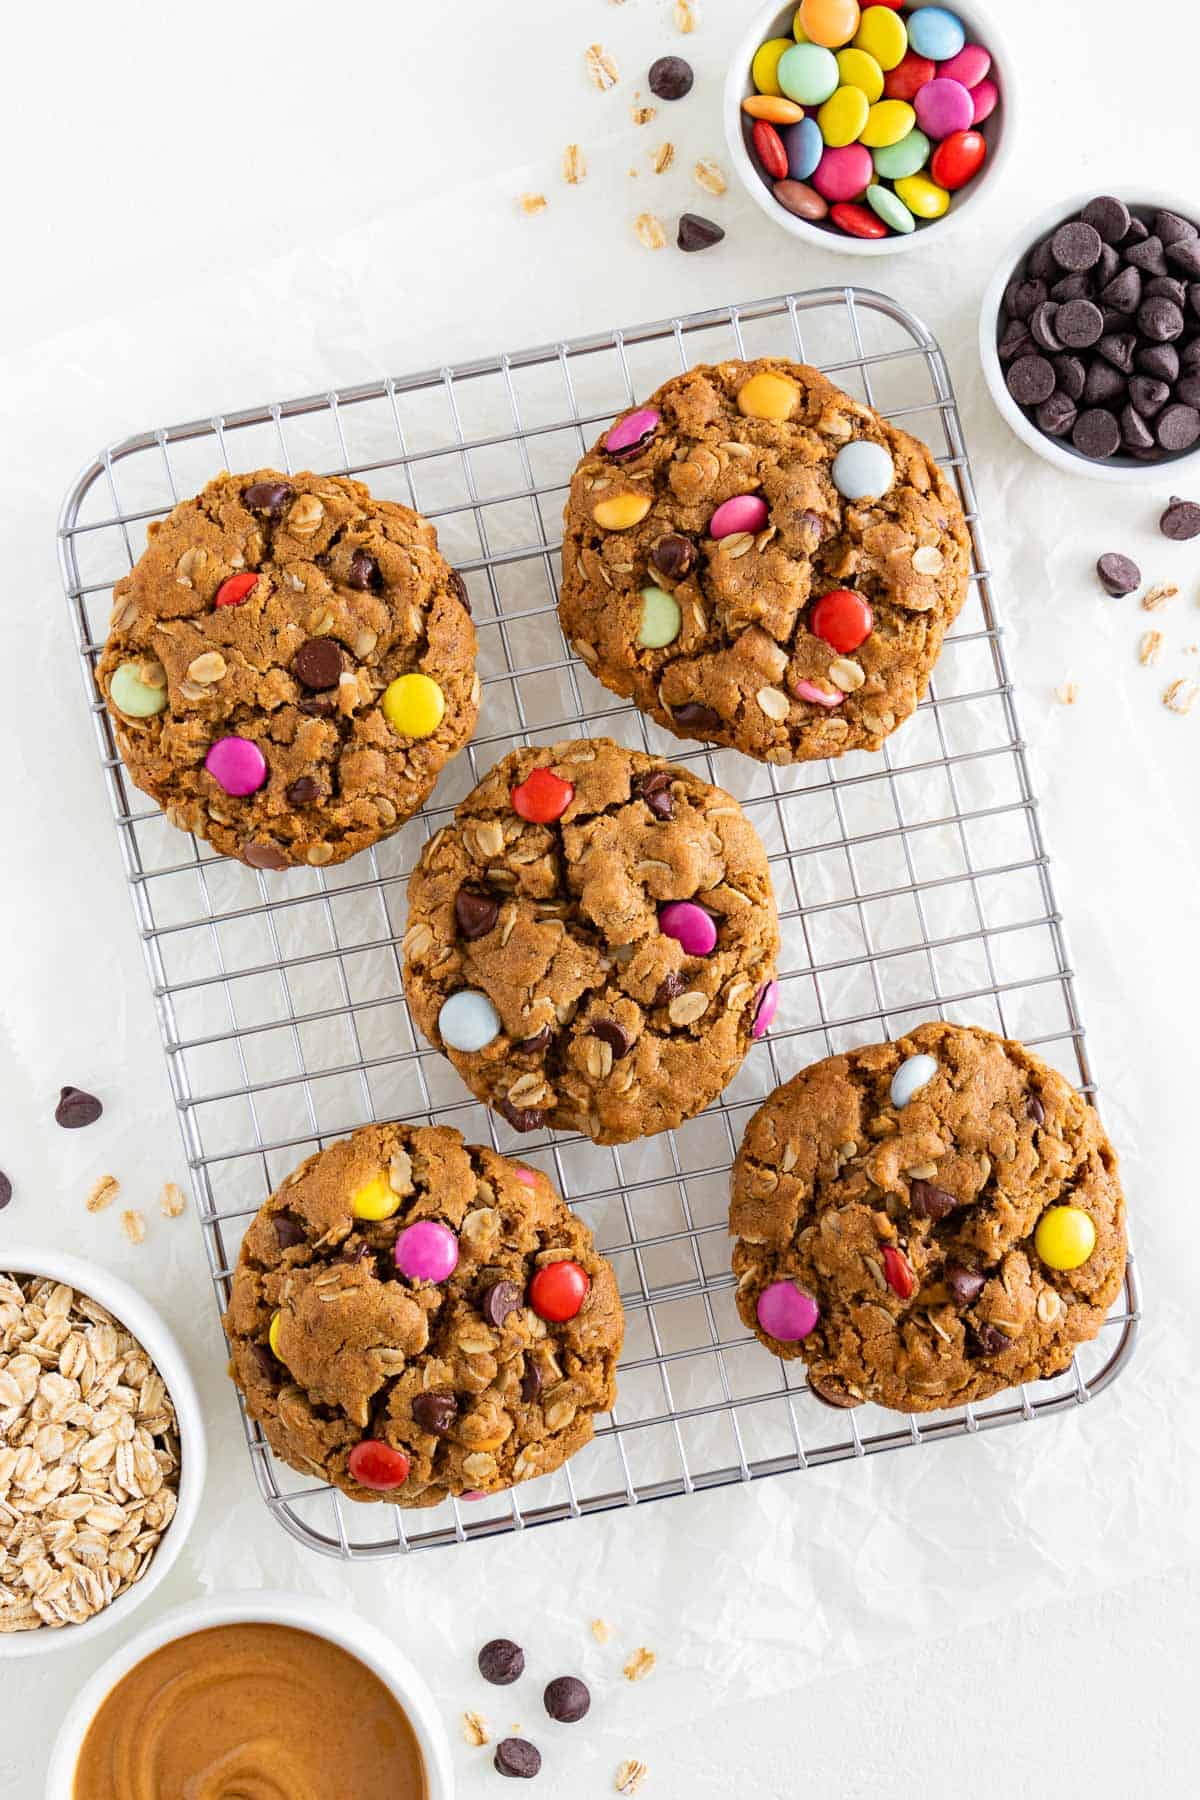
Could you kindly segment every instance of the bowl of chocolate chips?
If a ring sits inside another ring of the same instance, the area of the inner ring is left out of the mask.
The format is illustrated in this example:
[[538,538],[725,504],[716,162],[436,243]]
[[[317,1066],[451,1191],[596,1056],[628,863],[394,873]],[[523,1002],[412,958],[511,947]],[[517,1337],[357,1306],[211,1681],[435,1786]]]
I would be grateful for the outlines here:
[[1128,484],[1162,484],[1200,467],[1200,207],[1160,193],[1132,198],[1086,194],[1060,204],[1031,223],[1003,256],[985,294],[980,323],[980,348],[985,377],[996,405],[1017,436],[1044,459],[1067,472]]

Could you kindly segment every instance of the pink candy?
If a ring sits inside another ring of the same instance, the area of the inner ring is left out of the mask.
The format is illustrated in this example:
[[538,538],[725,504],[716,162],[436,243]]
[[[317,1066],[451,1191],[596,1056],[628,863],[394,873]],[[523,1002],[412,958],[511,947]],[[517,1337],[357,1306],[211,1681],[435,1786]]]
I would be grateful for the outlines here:
[[530,1187],[536,1186],[536,1177],[533,1171],[519,1166],[515,1171],[517,1180]]
[[989,52],[979,44],[967,44],[957,54],[938,65],[938,76],[957,81],[969,89],[975,88],[989,72],[992,60]]
[[458,1239],[448,1227],[434,1220],[419,1220],[398,1235],[394,1248],[394,1258],[398,1271],[412,1280],[442,1282],[454,1272],[459,1259]]
[[756,1309],[759,1324],[766,1333],[781,1342],[789,1343],[798,1341],[808,1336],[814,1328],[819,1318],[819,1309],[813,1297],[790,1281],[783,1280],[771,1284],[760,1294]]
[[990,116],[999,102],[999,91],[995,82],[989,78],[980,81],[972,90],[973,110],[972,124],[978,125]]
[[659,914],[660,929],[664,934],[677,940],[688,955],[705,956],[712,952],[717,942],[717,927],[711,915],[703,908],[692,902],[671,902],[661,908]]
[[975,106],[974,96],[961,82],[938,76],[918,90],[913,102],[918,125],[929,137],[940,140],[957,131],[967,129],[973,121]]
[[811,177],[811,184],[823,198],[833,203],[856,200],[875,179],[871,152],[859,142],[841,147],[826,148],[818,165]]
[[712,516],[709,527],[709,536],[714,539],[720,539],[741,532],[756,533],[764,527],[769,517],[769,510],[766,502],[758,495],[739,495],[731,498],[719,506]]
[[266,760],[257,744],[249,739],[238,736],[229,736],[214,741],[205,758],[205,768],[228,795],[243,797],[255,792],[263,786],[267,779],[268,772]]
[[841,704],[845,697],[843,693],[829,693],[808,680],[798,680],[793,685],[793,690],[798,698],[829,708],[833,708]]
[[609,431],[605,439],[604,448],[611,455],[630,452],[640,447],[655,431],[661,421],[661,414],[655,408],[646,407],[637,409],[615,424]]
[[751,1031],[752,1038],[758,1040],[767,1033],[777,1011],[780,990],[778,981],[772,980],[761,988],[757,997]]

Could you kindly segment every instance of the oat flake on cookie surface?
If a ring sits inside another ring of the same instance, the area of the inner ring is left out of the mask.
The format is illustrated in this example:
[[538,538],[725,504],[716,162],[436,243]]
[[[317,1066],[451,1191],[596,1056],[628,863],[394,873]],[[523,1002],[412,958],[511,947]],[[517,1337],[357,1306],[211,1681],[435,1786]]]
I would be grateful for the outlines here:
[[757,759],[785,763],[878,748],[923,696],[946,633],[966,598],[971,547],[958,495],[928,449],[805,364],[766,359],[697,367],[671,380],[615,421],[575,470],[566,509],[560,617],[565,635],[593,674],[677,735],[732,746]]

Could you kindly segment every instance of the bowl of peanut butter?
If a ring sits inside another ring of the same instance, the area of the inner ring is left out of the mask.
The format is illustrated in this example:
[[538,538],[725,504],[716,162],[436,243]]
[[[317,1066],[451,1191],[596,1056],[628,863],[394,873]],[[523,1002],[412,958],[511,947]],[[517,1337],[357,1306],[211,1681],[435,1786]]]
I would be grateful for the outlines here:
[[191,1800],[327,1800],[342,1793],[358,1800],[452,1800],[453,1784],[448,1746],[432,1695],[419,1674],[384,1633],[325,1601],[294,1595],[257,1592],[212,1596],[175,1608],[116,1653],[77,1694],[56,1741],[47,1777],[46,1800],[158,1800],[185,1795]]

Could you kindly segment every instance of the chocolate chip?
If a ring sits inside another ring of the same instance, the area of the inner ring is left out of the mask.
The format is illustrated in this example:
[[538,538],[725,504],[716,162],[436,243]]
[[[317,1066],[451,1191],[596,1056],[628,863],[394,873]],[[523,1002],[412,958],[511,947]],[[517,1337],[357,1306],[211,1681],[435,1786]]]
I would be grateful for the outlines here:
[[1055,280],[1060,272],[1059,267],[1054,258],[1051,238],[1047,237],[1036,246],[1027,259],[1027,268],[1031,275],[1044,281]]
[[1116,277],[1122,265],[1119,253],[1111,244],[1103,243],[1100,258],[1092,275],[1094,282],[1101,288]]
[[966,1350],[969,1357],[989,1356],[999,1354],[1011,1346],[1012,1340],[995,1326],[985,1321],[967,1325]]
[[348,583],[354,589],[365,591],[382,584],[379,567],[375,559],[369,552],[360,548],[353,553],[349,566]]
[[299,808],[307,805],[317,798],[320,790],[320,784],[314,776],[304,774],[288,786],[285,796],[290,806]]
[[464,579],[457,570],[450,569],[450,585],[455,596],[470,617],[472,611],[470,596]]
[[1087,405],[1107,404],[1123,398],[1126,390],[1126,379],[1109,362],[1097,359],[1093,361],[1087,371],[1082,398]]
[[1180,380],[1175,390],[1175,399],[1184,404],[1196,408],[1200,408],[1200,376],[1194,375],[1189,375]]
[[700,703],[690,702],[672,708],[672,716],[676,723],[690,729],[695,734],[705,737],[724,728],[721,716],[714,710]]
[[498,1745],[493,1758],[493,1766],[501,1775],[511,1778],[532,1779],[539,1773],[541,1766],[541,1755],[533,1744],[521,1738],[510,1737],[502,1740]]
[[653,1000],[653,1005],[660,1006],[668,1004],[671,999],[675,998],[685,990],[686,982],[684,977],[679,971],[672,971],[664,979],[656,990]]
[[64,1086],[61,1090],[54,1117],[58,1125],[66,1129],[77,1129],[91,1125],[101,1117],[103,1110],[101,1101],[89,1093],[72,1086]]
[[1181,346],[1178,352],[1182,368],[1200,371],[1200,335]]
[[1182,280],[1169,276],[1160,276],[1148,281],[1143,289],[1145,298],[1162,296],[1168,298],[1182,310],[1187,306],[1188,295],[1186,285]]
[[1126,235],[1127,243],[1134,243],[1145,240],[1150,234],[1148,226],[1139,218],[1135,215],[1131,215],[1130,222]]
[[1144,375],[1133,375],[1128,384],[1129,402],[1136,412],[1146,418],[1151,418],[1163,408],[1171,394],[1170,386],[1166,383]]
[[1179,337],[1184,329],[1184,317],[1182,309],[1172,300],[1164,296],[1157,295],[1143,301],[1137,312],[1137,323],[1140,330],[1145,336],[1157,342],[1169,342]]
[[319,691],[336,688],[343,669],[344,658],[341,644],[329,637],[317,637],[306,640],[296,652],[292,666],[294,675],[306,688]]
[[693,566],[696,560],[696,547],[692,540],[680,533],[670,533],[656,541],[649,552],[649,562],[658,573],[671,580],[681,580]]
[[586,1715],[590,1707],[590,1694],[585,1682],[573,1676],[564,1676],[553,1679],[545,1688],[543,1698],[546,1711],[552,1719],[561,1722],[577,1722]]
[[543,1054],[550,1046],[554,1035],[550,1026],[545,1026],[535,1034],[514,1044],[514,1051],[521,1054],[538,1055]]
[[6,1172],[0,1170],[0,1211],[8,1206],[13,1196],[13,1187],[11,1179]]
[[1154,232],[1165,246],[1188,239],[1195,239],[1199,230],[1196,224],[1178,215],[1166,210],[1159,210],[1156,214],[1154,224]]
[[485,936],[494,929],[499,913],[499,903],[490,893],[475,887],[464,885],[457,892],[454,904],[455,919],[459,934],[468,941],[475,941]]
[[288,482],[264,480],[250,484],[242,492],[242,501],[250,510],[267,514],[271,518],[278,517],[292,496],[293,488]]
[[[411,1410],[413,1418],[422,1429],[436,1436],[446,1436],[452,1428],[458,1415],[458,1402],[453,1393],[442,1391],[421,1392],[412,1399]],[[483,1652],[481,1652],[481,1669]]]
[[650,771],[638,778],[636,786],[637,793],[654,815],[665,822],[673,818],[673,798],[670,787],[672,776],[670,770],[659,769]]
[[698,214],[686,212],[679,219],[676,243],[680,250],[689,253],[700,251],[715,245],[724,239],[725,231],[720,225]]
[[1101,236],[1092,224],[1079,220],[1068,222],[1056,230],[1051,241],[1052,255],[1060,268],[1070,271],[1081,271],[1089,269],[1099,261],[1101,250]]
[[1092,408],[1079,415],[1071,435],[1072,442],[1077,450],[1090,459],[1099,460],[1114,454],[1120,446],[1121,432],[1117,419],[1112,412],[1101,408]]
[[540,1391],[543,1385],[542,1371],[538,1365],[527,1362],[521,1377],[520,1393],[522,1401],[527,1404],[531,1404]]
[[477,1660],[479,1670],[484,1679],[493,1685],[506,1686],[515,1682],[524,1671],[525,1657],[522,1648],[511,1640],[500,1638],[486,1642],[479,1652]]
[[915,1217],[938,1221],[944,1218],[958,1206],[959,1202],[953,1194],[919,1177],[910,1181],[909,1198],[910,1209]]
[[1074,401],[1078,401],[1083,395],[1086,376],[1086,368],[1082,359],[1076,356],[1063,354],[1054,358],[1054,365],[1058,388]]
[[1060,308],[1056,302],[1048,300],[1036,309],[1029,322],[1031,333],[1036,343],[1045,351],[1052,353],[1061,351],[1065,346],[1057,334],[1056,323]]
[[1150,275],[1165,274],[1168,266],[1161,241],[1155,235],[1148,235],[1144,240],[1131,246],[1125,251],[1126,261]]
[[[1029,1095],[1026,1102],[1026,1116],[1037,1125],[1043,1124],[1045,1119],[1045,1111],[1043,1103],[1037,1095]],[[1125,558],[1115,558],[1115,560],[1127,563],[1134,574],[1134,587],[1140,584],[1140,574],[1134,565]],[[1131,588],[1123,588],[1118,591],[1124,593],[1131,591]]]
[[1014,318],[1009,321],[1000,338],[998,345],[998,354],[1002,362],[1010,362],[1020,355],[1033,353],[1035,348],[1033,339],[1024,321]]
[[1200,535],[1200,505],[1173,496],[1159,520],[1159,528],[1163,535],[1170,540],[1180,542],[1189,540]]
[[982,1291],[985,1284],[985,1278],[982,1273],[966,1265],[955,1262],[948,1262],[945,1267],[944,1276],[947,1285],[956,1304],[961,1307],[969,1306]]
[[272,1222],[280,1251],[306,1243],[307,1234],[304,1225],[292,1214],[286,1211],[282,1211],[273,1215]]
[[297,709],[306,715],[327,718],[332,717],[336,710],[336,702],[330,695],[319,695],[297,701]]
[[863,1403],[848,1393],[840,1385],[831,1378],[824,1377],[818,1378],[808,1375],[808,1389],[812,1396],[825,1406],[837,1409],[852,1409]]
[[1120,553],[1105,553],[1098,560],[1096,567],[1099,579],[1106,592],[1113,598],[1123,597],[1140,587],[1142,578],[1140,569],[1132,559]]
[[1118,245],[1128,233],[1131,215],[1125,203],[1113,196],[1104,195],[1093,198],[1083,210],[1081,215],[1082,221],[1094,228],[1106,246]]
[[1175,453],[1190,449],[1200,436],[1200,409],[1190,405],[1179,403],[1167,406],[1156,421],[1156,436],[1159,444],[1164,450]]
[[1049,296],[1049,290],[1045,282],[1035,277],[1012,282],[1004,299],[1008,311],[1017,320],[1027,322],[1038,307],[1045,303]]
[[820,545],[825,534],[825,522],[820,516],[811,510],[806,509],[799,514],[795,522],[798,529],[804,529],[814,539],[814,547]]
[[499,1328],[511,1313],[520,1309],[523,1304],[523,1292],[515,1283],[506,1280],[493,1283],[484,1292],[479,1302],[481,1314],[489,1324]]
[[1012,396],[1020,405],[1027,406],[1039,404],[1053,392],[1055,385],[1055,373],[1053,365],[1043,356],[1033,354],[1019,357],[1007,371],[1006,384]]
[[1099,308],[1088,299],[1072,299],[1060,307],[1054,326],[1056,334],[1062,343],[1070,348],[1086,348],[1098,341],[1103,332],[1103,316]]
[[1077,407],[1069,395],[1057,391],[1035,409],[1035,420],[1041,430],[1049,436],[1058,437],[1066,435],[1073,427],[1077,417]]
[[1131,371],[1133,364],[1133,355],[1138,346],[1137,336],[1131,332],[1116,332],[1103,335],[1099,341],[1098,347],[1100,355],[1115,368],[1128,375]]
[[652,92],[659,98],[668,101],[675,101],[684,97],[690,92],[694,82],[694,72],[686,60],[676,55],[666,55],[656,60],[651,66],[648,76],[648,83]]
[[1165,254],[1169,264],[1184,271],[1186,275],[1194,277],[1200,276],[1200,240],[1193,237],[1175,243],[1167,247]]
[[497,1109],[515,1131],[525,1133],[542,1129],[545,1121],[545,1111],[534,1108],[521,1108],[514,1105],[505,1097],[497,1103]]
[[264,870],[278,871],[291,867],[289,859],[279,847],[271,843],[251,842],[244,845],[242,851],[243,860],[251,867]]
[[1135,358],[1137,368],[1144,373],[1172,385],[1178,378],[1180,371],[1180,353],[1174,344],[1155,344],[1139,350]]
[[1061,304],[1089,295],[1089,276],[1076,273],[1064,277],[1051,287],[1049,298]]

